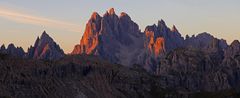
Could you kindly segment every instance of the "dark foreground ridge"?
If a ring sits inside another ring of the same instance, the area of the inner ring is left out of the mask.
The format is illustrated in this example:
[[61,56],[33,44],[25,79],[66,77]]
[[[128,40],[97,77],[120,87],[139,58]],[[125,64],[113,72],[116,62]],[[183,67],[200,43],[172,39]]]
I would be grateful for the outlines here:
[[217,92],[202,92],[188,93],[175,90],[175,88],[162,88],[164,87],[161,83],[161,77],[156,76],[152,75],[145,71],[138,65],[134,65],[134,68],[125,67],[121,65],[113,64],[93,56],[79,55],[71,56],[67,56],[57,61],[39,60],[17,58],[4,54],[0,54],[0,96],[4,98],[179,98],[183,97],[188,98],[231,98],[239,98],[239,94],[233,89],[228,89]]

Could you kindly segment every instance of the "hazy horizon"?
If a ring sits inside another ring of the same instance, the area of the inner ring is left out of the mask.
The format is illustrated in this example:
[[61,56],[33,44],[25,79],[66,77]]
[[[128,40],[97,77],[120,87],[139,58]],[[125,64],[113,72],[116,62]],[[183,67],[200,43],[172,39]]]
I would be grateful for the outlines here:
[[116,14],[118,15],[122,12],[128,13],[132,20],[136,22],[139,26],[142,31],[144,30],[147,25],[151,25],[158,22],[158,20],[163,19],[170,28],[175,24],[177,28],[181,33],[184,38],[186,34],[191,35],[200,33],[204,32],[208,32],[218,38],[222,38],[227,40],[228,44],[235,40],[240,40],[240,28],[238,27],[240,23],[240,12],[239,14],[240,6],[239,7],[240,1],[236,0],[210,0],[203,0],[199,1],[195,0],[151,0],[145,1],[141,0],[135,1],[126,1],[128,0],[114,1],[109,0],[101,1],[90,1],[76,0],[72,1],[56,0],[49,1],[45,0],[37,1],[20,0],[22,1],[14,0],[9,0],[7,1],[0,1],[0,23],[1,27],[0,32],[0,45],[3,44],[8,45],[9,43],[13,43],[17,46],[21,46],[24,48],[25,52],[29,46],[34,44],[37,37],[41,35],[44,30],[60,45],[63,50],[67,53],[71,52],[76,44],[79,44],[87,22],[93,12],[98,12],[101,16],[110,8],[115,8]]

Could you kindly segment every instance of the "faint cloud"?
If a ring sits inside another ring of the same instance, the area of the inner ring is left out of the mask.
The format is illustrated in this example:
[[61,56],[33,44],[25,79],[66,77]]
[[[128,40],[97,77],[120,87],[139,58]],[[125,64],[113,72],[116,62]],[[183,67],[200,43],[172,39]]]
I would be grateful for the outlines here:
[[28,13],[25,13],[14,10],[10,10],[5,8],[0,7],[0,17],[1,17],[17,22],[28,24],[44,26],[57,28],[62,29],[73,32],[80,32],[80,25],[75,24],[63,21],[58,20],[50,19],[44,17],[34,16]]

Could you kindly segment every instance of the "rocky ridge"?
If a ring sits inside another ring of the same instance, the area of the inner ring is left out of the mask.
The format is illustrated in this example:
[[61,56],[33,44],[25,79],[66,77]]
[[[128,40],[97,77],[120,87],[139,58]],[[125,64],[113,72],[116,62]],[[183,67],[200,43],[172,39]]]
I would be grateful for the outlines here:
[[44,31],[39,39],[39,37],[38,37],[35,42],[34,46],[30,46],[30,48],[28,50],[27,57],[32,58],[38,59],[42,59],[53,60],[61,58],[65,55],[63,51],[49,35]]
[[79,45],[76,45],[72,53],[73,54],[80,54],[97,55],[114,63],[118,63],[123,65],[130,66],[136,64],[144,65],[144,68],[150,71],[155,70],[155,65],[158,61],[157,59],[166,52],[170,51],[178,47],[183,46],[183,39],[178,31],[174,25],[172,29],[168,28],[163,20],[159,21],[158,25],[154,25],[146,27],[145,31],[141,32],[138,25],[133,21],[131,19],[128,14],[122,12],[119,17],[115,13],[114,9],[112,8],[105,13],[102,18],[97,12],[94,12],[86,25],[86,29],[82,38]]
[[15,45],[13,44],[9,44],[7,48],[6,48],[4,44],[3,44],[0,49],[0,53],[9,54],[13,56],[20,57],[24,57],[25,55],[25,53],[22,47],[15,47]]
[[56,60],[61,58],[65,55],[63,51],[49,35],[44,31],[39,39],[39,37],[38,37],[35,42],[34,46],[31,46],[27,49],[29,50],[25,53],[22,47],[15,47],[15,45],[10,43],[6,49],[5,45],[2,45],[0,49],[0,53],[7,54],[18,57],[27,58],[39,59],[50,60]]

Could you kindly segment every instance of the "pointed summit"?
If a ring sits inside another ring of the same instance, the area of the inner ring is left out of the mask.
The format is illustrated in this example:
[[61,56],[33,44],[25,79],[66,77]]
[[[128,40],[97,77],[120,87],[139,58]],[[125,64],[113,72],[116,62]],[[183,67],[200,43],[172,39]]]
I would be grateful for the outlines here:
[[119,17],[121,19],[131,20],[131,18],[127,13],[123,12],[122,11]]
[[98,19],[102,17],[96,12],[93,12],[90,19],[92,19],[97,20]]
[[51,37],[47,34],[45,30],[44,30],[40,38],[41,39],[47,39]]
[[34,46],[29,48],[28,51],[28,56],[29,58],[44,59],[52,60],[54,59],[58,59],[64,56],[64,52],[63,51],[59,46],[46,32],[47,31],[44,31],[41,36],[40,39],[38,36],[34,45]]
[[45,30],[44,29],[43,34],[47,34]]
[[173,32],[178,32],[178,31],[175,25],[174,24],[171,30]]
[[111,15],[115,14],[115,12],[114,8],[110,8],[108,11],[109,14]]
[[4,44],[3,44],[0,49],[0,51],[3,50],[7,49],[6,48]]
[[236,46],[240,45],[240,42],[238,40],[234,40],[231,44],[230,46]]
[[46,32],[45,30],[44,30],[41,36],[49,36]]
[[158,20],[158,26],[166,26],[166,24],[164,20],[162,18],[159,22]]

